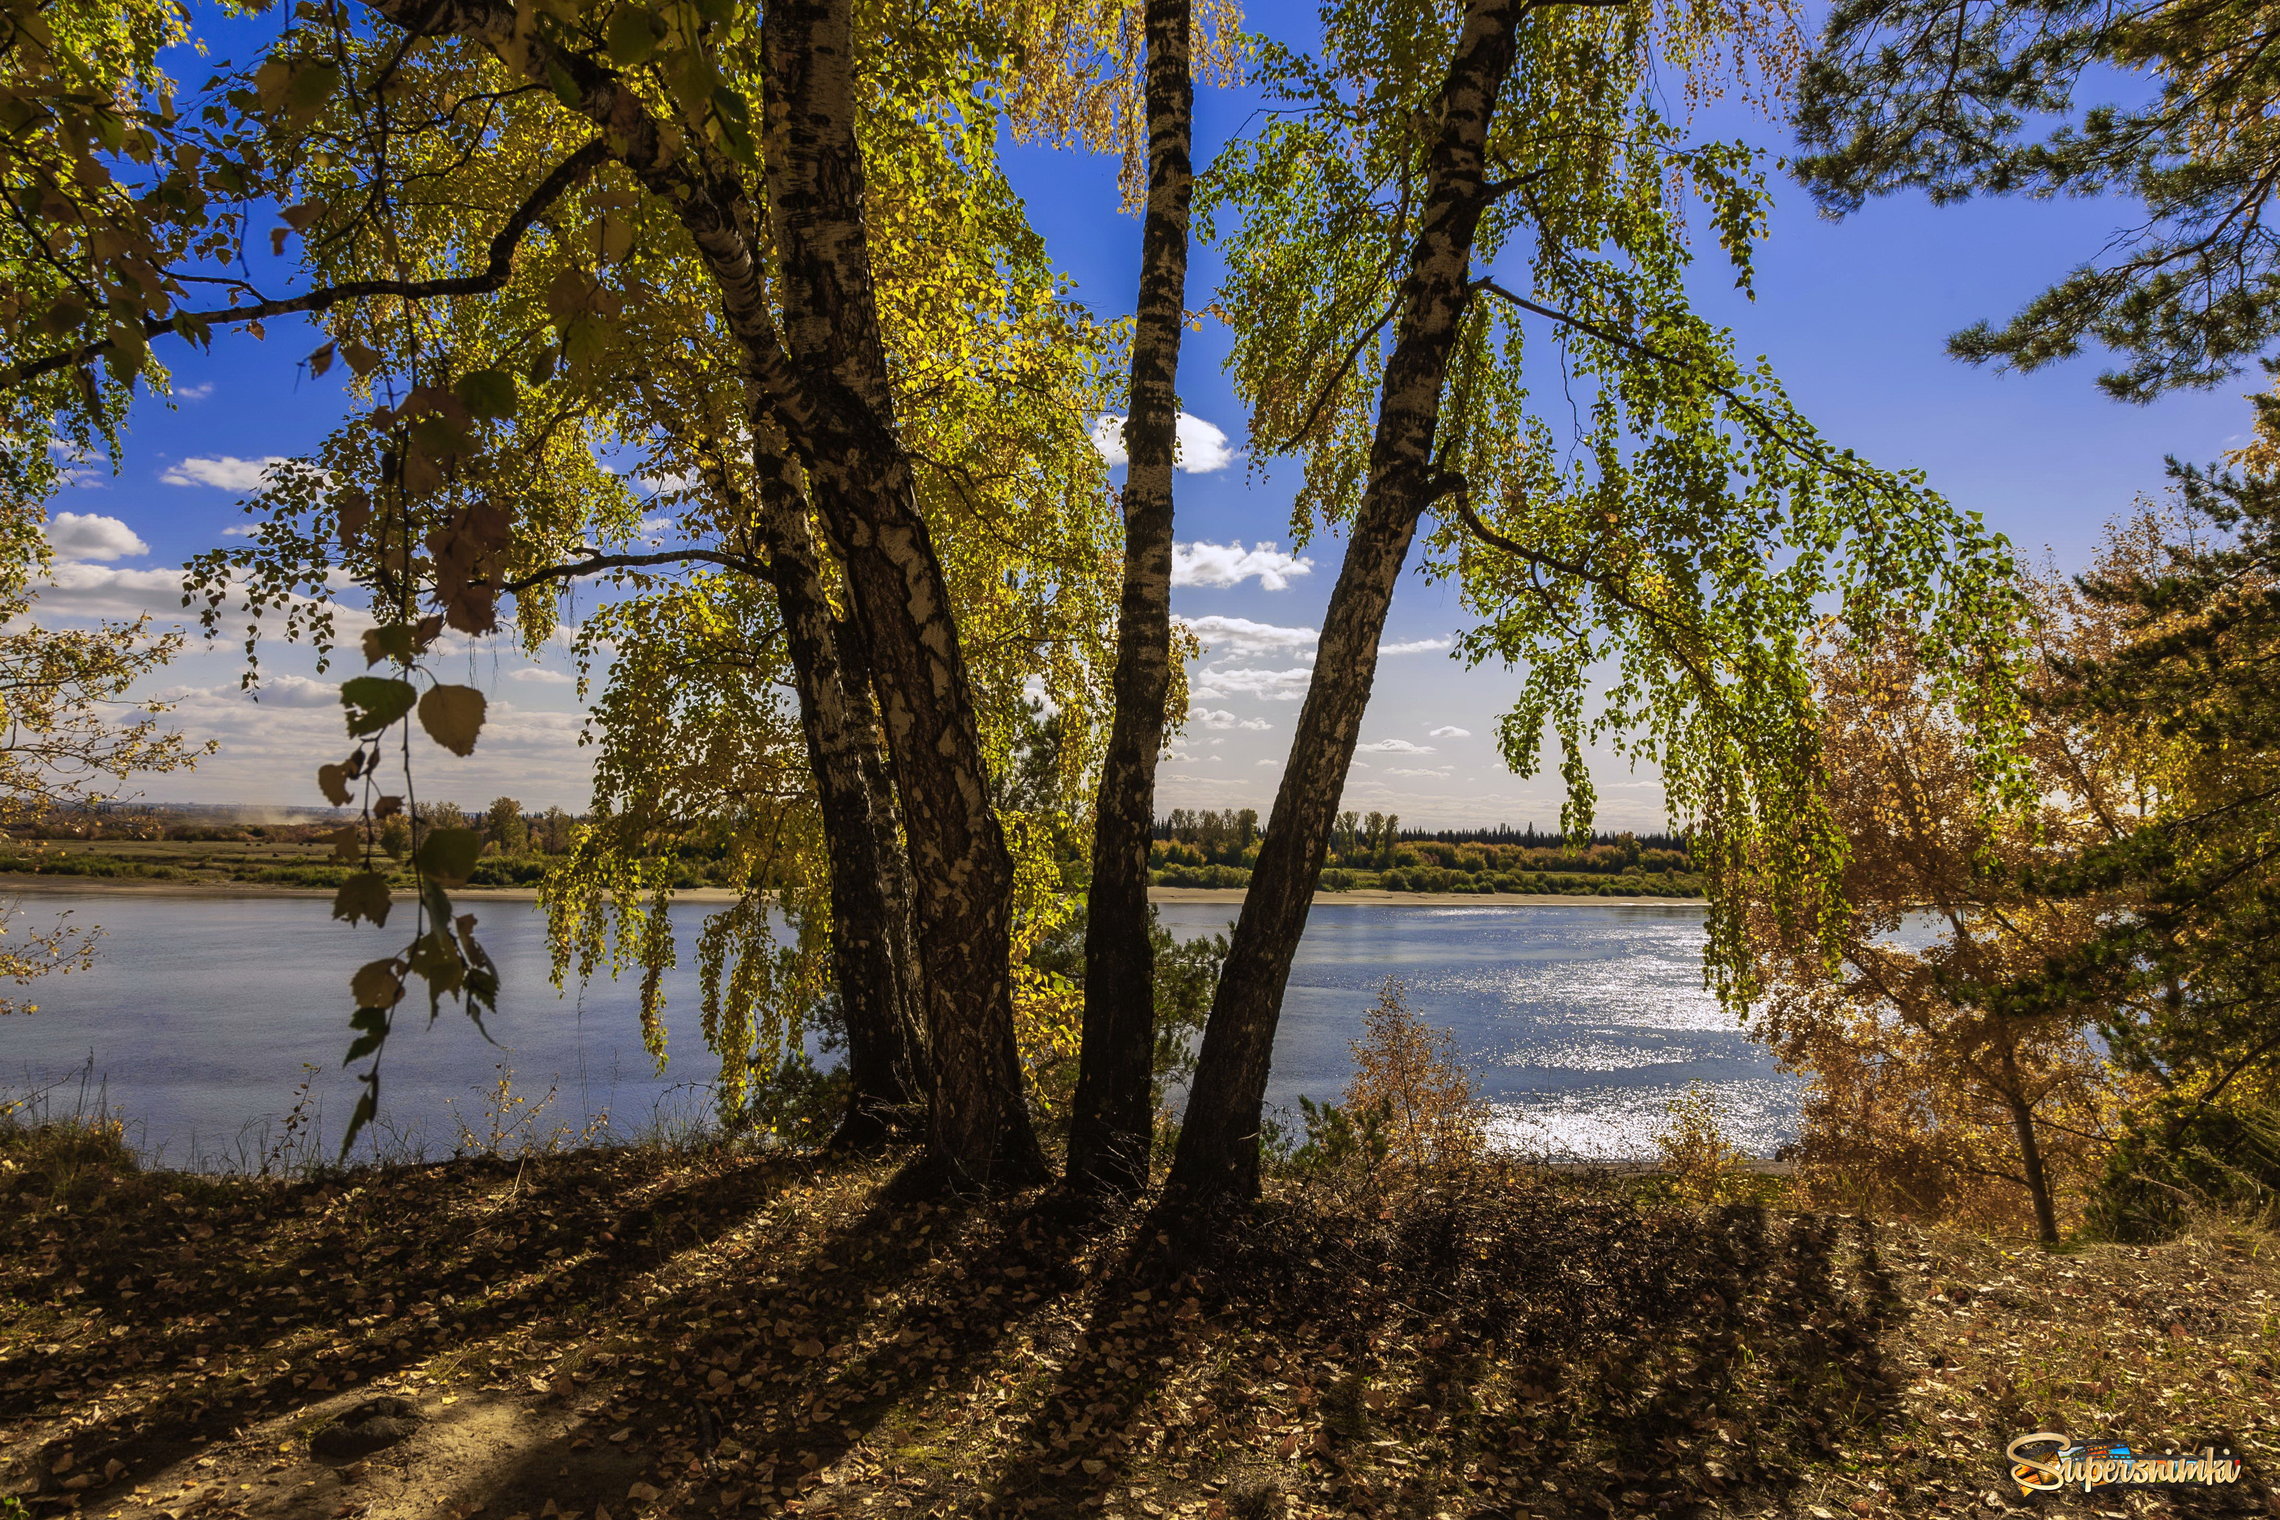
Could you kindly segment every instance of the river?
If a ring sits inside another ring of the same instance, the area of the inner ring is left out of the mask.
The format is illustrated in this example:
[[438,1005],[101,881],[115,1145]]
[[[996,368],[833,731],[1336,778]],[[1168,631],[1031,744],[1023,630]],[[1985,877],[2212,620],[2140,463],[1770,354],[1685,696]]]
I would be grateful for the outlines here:
[[[1414,1010],[1448,1030],[1493,1112],[1496,1141],[1524,1152],[1599,1157],[1645,1156],[1668,1099],[1700,1079],[1724,1098],[1736,1136],[1762,1155],[1793,1133],[1797,1089],[1701,987],[1702,911],[1691,907],[1618,904],[1415,905],[1326,901],[1316,908],[1298,956],[1276,1046],[1271,1105],[1337,1097],[1350,1072],[1348,1044],[1386,977],[1402,978]],[[61,893],[23,892],[20,908],[35,923],[64,912],[105,929],[94,968],[22,989],[40,1011],[0,1020],[0,1094],[45,1089],[49,1112],[110,1108],[147,1158],[175,1165],[253,1166],[278,1148],[305,1080],[304,1130],[335,1146],[356,1089],[339,1060],[348,1040],[345,977],[353,966],[396,946],[388,933],[334,923],[320,898]],[[549,982],[543,918],[535,903],[493,900],[478,905],[481,938],[501,969],[505,988],[486,1040],[450,1004],[435,1025],[403,1017],[386,1055],[382,1141],[395,1154],[449,1154],[459,1127],[487,1128],[485,1092],[505,1065],[523,1096],[554,1099],[535,1127],[581,1129],[600,1114],[619,1137],[703,1123],[713,1065],[696,1028],[696,976],[684,965],[666,976],[671,1062],[659,1073],[639,1042],[634,981],[601,980],[557,994]],[[1182,901],[1162,906],[1165,924],[1184,938],[1225,928],[1233,907]],[[674,921],[686,947],[706,907],[683,904]]]

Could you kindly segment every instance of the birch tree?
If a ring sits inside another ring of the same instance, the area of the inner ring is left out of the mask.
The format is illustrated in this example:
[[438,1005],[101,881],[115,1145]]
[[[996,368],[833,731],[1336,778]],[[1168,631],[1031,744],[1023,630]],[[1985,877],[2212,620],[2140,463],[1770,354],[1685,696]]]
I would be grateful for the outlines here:
[[1281,105],[1269,126],[1218,166],[1211,214],[1237,216],[1221,304],[1238,332],[1233,367],[1259,453],[1298,455],[1304,473],[1295,528],[1342,524],[1348,540],[1289,757],[1213,1010],[1171,1175],[1174,1212],[1195,1223],[1256,1191],[1260,1112],[1279,1007],[1365,711],[1388,605],[1423,523],[1434,573],[1456,575],[1475,622],[1463,651],[1524,667],[1522,695],[1499,731],[1508,761],[1532,774],[1547,736],[1558,743],[1570,830],[1588,829],[1593,799],[1585,747],[1595,736],[1661,770],[1675,821],[1695,830],[1713,879],[1712,968],[1730,996],[1747,985],[1731,886],[1744,858],[1775,874],[1796,914],[1826,915],[1840,847],[1820,797],[1804,638],[1829,600],[1855,630],[1908,622],[1959,684],[1987,681],[1986,716],[2002,714],[2007,560],[2000,542],[1907,476],[1881,470],[1822,441],[1763,366],[1747,366],[1687,301],[1689,200],[1745,287],[1763,218],[1763,190],[1745,145],[1692,139],[1663,104],[1780,75],[1794,51],[1783,11],[1744,5],[1473,0],[1459,5],[1326,6],[1320,54],[1268,53],[1264,69]]
[[1154,831],[1156,766],[1164,746],[1173,673],[1170,599],[1174,533],[1173,477],[1179,409],[1176,385],[1181,337],[1187,322],[1185,295],[1191,190],[1192,78],[1189,0],[1149,0],[1145,8],[1148,187],[1142,238],[1142,271],[1132,348],[1129,414],[1121,425],[1128,470],[1123,496],[1124,568],[1117,638],[1113,717],[1097,795],[1087,918],[1084,1029],[1066,1172],[1076,1186],[1129,1195],[1147,1184],[1153,1124],[1154,964],[1148,900],[1149,850]]

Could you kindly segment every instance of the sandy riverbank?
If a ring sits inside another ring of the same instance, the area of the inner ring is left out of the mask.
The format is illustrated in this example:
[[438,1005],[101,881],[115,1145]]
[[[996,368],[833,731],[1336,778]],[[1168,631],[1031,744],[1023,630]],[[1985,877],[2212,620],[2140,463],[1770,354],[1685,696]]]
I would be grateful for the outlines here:
[[[290,897],[331,899],[332,889],[234,881],[207,882],[13,873],[0,873],[0,895],[30,891],[53,895],[119,895],[199,897]],[[1703,906],[1700,899],[1656,896],[1616,897],[1589,895],[1421,893],[1358,890],[1314,895],[1315,906],[1384,905],[1423,907],[1474,906],[1518,907],[1575,905],[1624,906]],[[1151,902],[1239,905],[1246,895],[1242,888],[1151,887]],[[452,893],[454,900],[536,901],[538,892],[531,887],[465,887]],[[728,903],[737,895],[723,888],[683,888],[676,899],[694,903]]]

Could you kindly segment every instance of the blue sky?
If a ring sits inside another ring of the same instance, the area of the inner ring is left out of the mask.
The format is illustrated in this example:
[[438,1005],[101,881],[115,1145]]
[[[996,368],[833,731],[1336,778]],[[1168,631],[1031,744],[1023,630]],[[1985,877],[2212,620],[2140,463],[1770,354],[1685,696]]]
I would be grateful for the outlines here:
[[[2094,200],[1976,203],[1937,211],[1912,198],[1884,202],[1841,224],[1818,220],[1802,191],[1777,177],[1770,239],[1759,253],[1758,301],[1746,302],[1710,267],[1698,299],[1747,355],[1764,354],[1826,436],[1885,465],[1920,468],[1952,501],[1982,514],[2032,561],[2080,566],[2106,521],[2161,487],[2164,454],[2206,461],[2244,437],[2255,378],[2139,408],[2110,401],[2092,386],[2096,356],[2025,376],[1963,366],[1944,356],[1945,335],[1982,317],[2001,319],[2123,227],[2130,208]],[[1259,472],[1244,452],[1243,418],[1222,371],[1229,335],[1210,322],[1186,338],[1181,386],[1197,468],[1178,477],[1183,576],[1174,607],[1207,641],[1193,718],[1163,772],[1161,806],[1270,806],[1342,540],[1322,534],[1293,558],[1288,524],[1294,469]],[[52,504],[59,565],[40,614],[54,621],[146,611],[179,621],[178,566],[246,521],[236,504],[261,459],[309,449],[339,410],[338,385],[297,375],[295,363],[317,340],[275,323],[266,342],[225,335],[208,354],[169,350],[184,397],[177,409],[139,405],[115,474],[96,466]],[[1461,616],[1449,591],[1412,575],[1397,598],[1347,805],[1394,811],[1415,825],[1553,822],[1557,785],[1507,774],[1489,737],[1518,681],[1506,670],[1464,668],[1446,653]],[[315,805],[314,768],[342,747],[336,697],[302,651],[267,650],[268,693],[258,706],[238,694],[239,648],[197,644],[147,689],[177,699],[180,726],[224,746],[197,774],[148,783],[152,799]],[[435,754],[430,794],[583,807],[587,762],[565,665],[525,662],[503,641],[454,653],[455,674],[492,692],[495,721],[470,759]],[[1137,279],[1138,221],[1119,213],[1113,161],[1019,147],[1009,159],[1032,216],[1083,298],[1108,315],[1130,311]],[[1601,775],[1604,823],[1653,827],[1663,816],[1656,782],[1609,766]],[[1254,101],[1241,91],[1204,90],[1198,94],[1198,162],[1246,126]],[[1311,8],[1278,3],[1252,9],[1251,25],[1295,41],[1312,30]],[[1725,110],[1704,129],[1782,151],[1780,126]],[[1222,268],[1212,248],[1196,249],[1189,304],[1206,302]]]

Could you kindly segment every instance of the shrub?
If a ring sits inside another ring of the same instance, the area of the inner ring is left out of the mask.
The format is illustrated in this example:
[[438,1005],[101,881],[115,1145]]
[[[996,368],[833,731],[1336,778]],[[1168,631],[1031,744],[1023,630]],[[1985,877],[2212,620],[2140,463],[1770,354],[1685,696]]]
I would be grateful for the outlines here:
[[1663,1175],[1671,1190],[1682,1201],[1699,1206],[1730,1201],[1750,1176],[1746,1155],[1727,1138],[1728,1113],[1714,1089],[1697,1080],[1680,1096],[1665,1104],[1666,1124],[1654,1137],[1663,1162]]
[[2106,1167],[2085,1207],[2085,1223],[2091,1233],[2120,1242],[2143,1243],[2169,1239],[2182,1231],[2197,1213],[2225,1213],[2270,1221],[2280,1206],[2280,1112],[2261,1107],[2229,1108],[2180,1104],[2168,1112],[2151,1112],[2131,1125],[2108,1153]]
[[1456,1053],[1453,1034],[1426,1023],[1408,1007],[1402,982],[1389,976],[1365,1017],[1364,1036],[1351,1045],[1356,1071],[1343,1096],[1346,1111],[1358,1115],[1382,1108],[1387,1160],[1396,1166],[1415,1167],[1468,1163],[1478,1159],[1485,1145],[1485,1110]]

